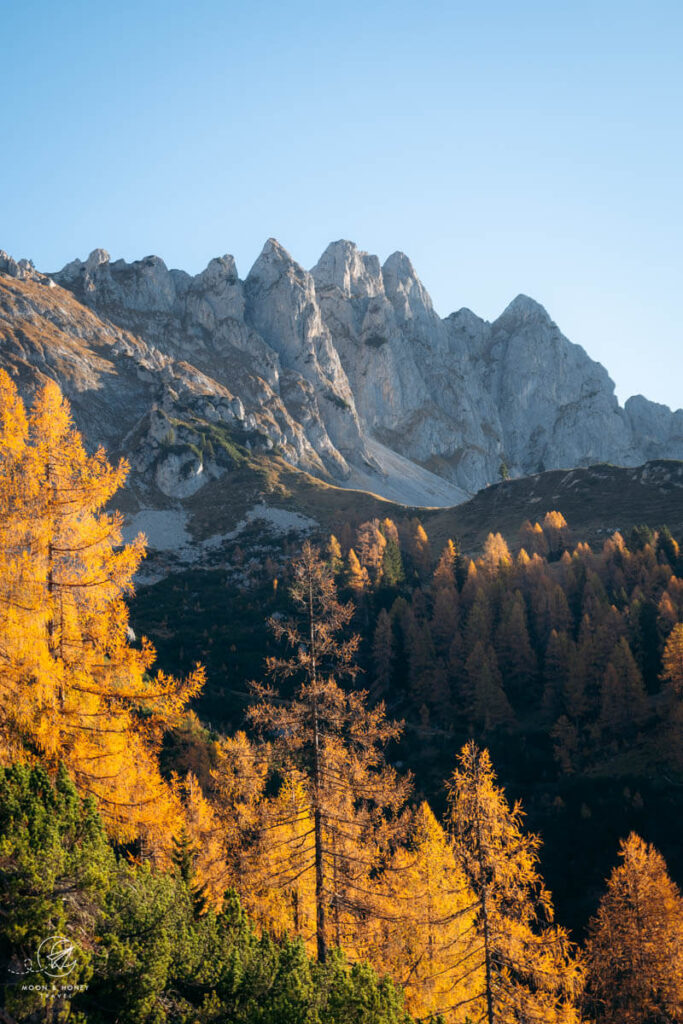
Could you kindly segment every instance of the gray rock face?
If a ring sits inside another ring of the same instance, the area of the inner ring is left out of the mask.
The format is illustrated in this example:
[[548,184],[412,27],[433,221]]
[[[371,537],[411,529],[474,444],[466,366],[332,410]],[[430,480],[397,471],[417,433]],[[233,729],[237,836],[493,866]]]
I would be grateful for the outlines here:
[[[291,371],[311,385],[310,398],[319,410],[330,439],[343,456],[367,457],[353,395],[329,330],[324,322],[317,301],[313,277],[299,266],[274,239],[270,239],[248,275],[245,284],[247,320],[278,356],[283,369]],[[338,469],[349,472],[343,463]]]
[[[101,248],[48,277],[0,252],[0,274],[59,284],[117,330],[131,333],[147,348],[135,371],[173,390],[173,379],[203,395],[205,419],[230,417],[261,438],[265,449],[276,447],[290,463],[342,483],[363,480],[363,486],[396,497],[403,477],[412,502],[419,486],[445,504],[497,480],[503,460],[513,476],[604,461],[633,466],[655,458],[683,458],[683,410],[674,413],[637,395],[620,408],[606,370],[564,337],[540,304],[520,294],[492,324],[464,308],[441,320],[407,256],[396,252],[383,264],[348,241],[332,242],[309,273],[271,238],[243,282],[230,255],[215,259],[196,277],[169,268],[156,256],[133,263],[112,260]],[[174,455],[155,469],[163,493],[198,490],[210,470]]]
[[526,296],[518,296],[491,326],[487,356],[492,365],[491,394],[498,408],[502,432],[501,441],[506,459],[516,473],[536,472],[543,469],[610,461],[629,464],[638,457],[630,426],[614,395],[614,385],[601,365],[589,359],[583,349],[567,341],[542,307]]
[[614,394],[614,385],[603,367],[563,336],[542,306],[520,294],[492,324],[463,309],[440,321],[408,258],[397,252],[381,267],[346,241],[331,244],[313,271],[320,304],[347,373],[364,428],[387,445],[471,491],[496,480],[503,460],[513,476],[604,461],[633,466],[652,458],[683,458],[682,414],[635,397],[621,409]]
[[36,270],[31,260],[25,259],[15,260],[5,251],[0,249],[0,273],[19,280],[30,280],[50,287],[54,287],[54,283],[48,275],[42,274]]
[[206,269],[194,278],[181,271],[171,270],[156,256],[129,264],[122,260],[111,262],[108,253],[98,248],[83,262],[75,259],[53,278],[101,315],[141,337],[163,353],[196,367],[211,379],[229,388],[243,405],[243,419],[249,428],[259,431],[291,462],[316,474],[330,473],[341,478],[349,472],[346,461],[331,441],[314,400],[310,396],[303,425],[296,407],[292,416],[284,399],[291,389],[279,354],[247,323],[245,289],[237,274],[234,260],[230,255],[212,260]]
[[365,430],[388,447],[428,467],[467,490],[475,490],[489,479],[495,479],[496,456],[475,405],[479,390],[473,379],[465,380],[467,354],[453,340],[447,323],[438,317],[408,258],[397,252],[380,268],[377,260],[358,253],[349,242],[333,243],[312,271],[323,315],[338,348]]
[[683,444],[683,408],[673,412],[665,405],[649,401],[641,395],[630,397],[625,404],[625,413],[634,433],[639,439],[640,448],[646,453],[648,458],[668,458],[679,459]]

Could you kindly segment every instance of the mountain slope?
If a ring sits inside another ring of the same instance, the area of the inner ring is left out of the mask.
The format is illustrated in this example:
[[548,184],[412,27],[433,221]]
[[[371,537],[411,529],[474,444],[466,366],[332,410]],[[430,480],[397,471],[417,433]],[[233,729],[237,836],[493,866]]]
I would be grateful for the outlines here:
[[[130,483],[117,502],[131,517],[131,530],[143,529],[157,553],[148,566],[154,576],[170,565],[223,564],[258,524],[258,534],[274,533],[276,546],[283,534],[311,531],[323,535],[350,523],[388,514],[399,520],[419,513],[435,545],[457,535],[466,551],[477,551],[490,530],[516,531],[522,520],[559,508],[580,537],[594,541],[605,526],[626,529],[637,522],[664,523],[683,533],[680,466],[660,462],[637,470],[606,466],[545,473],[488,487],[471,500],[448,481],[372,439],[366,440],[368,463],[350,465],[345,481],[335,480],[275,392],[261,402],[256,391],[250,404],[215,378],[169,353],[183,354],[181,339],[168,332],[165,352],[99,315],[49,278],[28,269],[24,277],[0,273],[0,364],[15,376],[27,396],[46,376],[58,379],[91,446],[104,444],[112,454],[125,454],[133,464]],[[211,369],[210,334],[199,337],[197,362]],[[273,442],[282,422],[289,434],[281,447]],[[371,467],[373,463],[389,467],[384,477]],[[380,490],[399,507],[377,496]]]
[[683,412],[673,413],[638,396],[621,409],[606,370],[563,336],[540,304],[519,295],[492,324],[463,309],[442,321],[406,255],[395,252],[384,264],[345,241],[332,243],[309,274],[275,240],[270,239],[242,284],[231,256],[212,261],[206,271],[194,277],[168,269],[156,256],[136,263],[111,262],[102,250],[69,265],[54,278],[95,309],[170,354],[183,356],[239,393],[243,385],[236,383],[237,351],[277,394],[334,477],[342,481],[354,467],[386,468],[369,441],[379,442],[472,493],[497,478],[502,460],[514,475],[604,461],[636,466],[649,458],[683,456]]
[[683,461],[657,460],[632,469],[600,464],[568,471],[554,470],[516,480],[505,481],[482,490],[470,500],[452,509],[432,510],[419,513],[436,547],[450,536],[458,537],[464,551],[479,554],[488,532],[501,532],[514,548],[519,527],[527,519],[541,521],[547,512],[557,510],[563,513],[574,538],[597,547],[616,530],[627,534],[633,526],[645,523],[653,527],[668,526],[677,537],[683,536]]
[[503,462],[514,476],[606,462],[632,467],[654,458],[683,458],[683,415],[636,396],[620,408],[606,370],[563,336],[540,304],[519,295],[492,324],[464,309],[440,320],[407,257],[397,252],[384,263],[344,241],[332,243],[309,273],[271,238],[244,281],[239,279],[232,256],[215,259],[196,277],[166,267],[156,256],[129,264],[98,250],[49,277],[0,253],[2,362],[19,372],[28,391],[42,374],[57,376],[73,403],[77,421],[90,440],[132,455],[135,487],[150,508],[190,496],[230,469],[229,445],[238,442],[254,453],[281,455],[286,462],[332,484],[366,490],[409,505],[452,506],[498,478]]

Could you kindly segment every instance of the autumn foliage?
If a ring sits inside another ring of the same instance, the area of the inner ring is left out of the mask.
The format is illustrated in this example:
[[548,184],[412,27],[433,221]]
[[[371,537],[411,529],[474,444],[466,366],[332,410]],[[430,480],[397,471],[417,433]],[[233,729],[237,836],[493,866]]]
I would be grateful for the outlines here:
[[[479,557],[466,557],[451,539],[437,555],[421,522],[375,519],[331,537],[323,550],[308,542],[284,570],[288,602],[268,622],[277,651],[266,658],[262,680],[251,682],[243,729],[210,739],[190,705],[205,683],[199,666],[184,680],[153,670],[155,649],[131,633],[127,602],[144,550],[144,537],[124,545],[121,516],[109,507],[129,468],[86,451],[57,385],[46,383],[27,412],[10,377],[0,372],[0,780],[7,805],[0,868],[21,896],[41,857],[19,841],[22,808],[48,800],[72,849],[86,840],[96,853],[100,882],[69,861],[89,909],[67,925],[85,935],[95,964],[99,930],[114,951],[109,968],[121,989],[116,957],[134,965],[135,1005],[126,1021],[213,1023],[229,1010],[243,1021],[407,1022],[404,1005],[416,1020],[464,1024],[580,1024],[586,1014],[600,1024],[673,1022],[682,1016],[682,901],[659,853],[633,833],[623,844],[582,953],[555,919],[553,901],[540,872],[541,837],[526,830],[521,803],[509,803],[482,741],[515,740],[521,719],[532,718],[565,777],[594,766],[598,750],[616,758],[643,744],[646,727],[659,723],[672,760],[681,725],[683,684],[683,595],[677,546],[667,534],[636,536],[630,546],[616,533],[599,553],[572,543],[567,523],[558,511],[522,528],[517,555],[499,533],[490,534]],[[451,770],[441,820],[394,756],[406,724],[393,718],[404,711],[426,762],[436,741],[447,748]],[[162,906],[178,925],[178,935],[164,937],[152,967],[121,923],[122,906],[138,928]],[[278,991],[278,1007],[238,1004],[245,980],[261,1001]],[[183,949],[191,970],[158,966],[171,949]],[[258,932],[247,921],[231,889],[236,889]],[[267,565],[272,594],[281,569]],[[296,979],[296,992],[278,984],[280,975]],[[95,807],[122,861],[108,847]],[[65,872],[58,843],[47,851]],[[212,974],[211,955],[225,958]]]
[[73,776],[80,791],[95,798],[112,836],[121,842],[140,841],[150,853],[163,856],[183,814],[181,798],[159,773],[158,754],[164,730],[178,721],[189,700],[203,685],[201,668],[182,681],[162,673],[149,674],[156,654],[149,642],[131,643],[125,595],[132,593],[132,579],[144,554],[144,536],[122,545],[122,515],[104,510],[127,476],[127,463],[110,466],[102,449],[88,456],[72,423],[69,405],[51,381],[38,393],[28,416],[9,376],[0,371],[0,714],[0,755],[5,763],[15,760],[39,760],[54,771],[61,762]]
[[538,869],[540,838],[524,832],[522,805],[509,806],[502,789],[498,787],[488,753],[470,742],[461,751],[455,771],[448,785],[450,825],[453,833],[455,854],[475,896],[475,920],[479,926],[470,960],[480,965],[479,998],[486,1023],[532,1019],[567,1024],[580,1021],[576,1003],[584,985],[581,964],[565,930],[553,924],[553,906]]
[[387,720],[382,702],[369,709],[367,693],[340,685],[356,675],[357,636],[340,637],[354,610],[339,601],[331,567],[308,542],[293,566],[292,596],[295,616],[270,623],[288,654],[267,661],[271,683],[253,685],[254,701],[247,715],[255,732],[251,742],[243,733],[224,743],[215,776],[223,801],[222,816],[241,830],[233,847],[239,874],[250,880],[244,895],[255,918],[274,932],[299,934],[324,962],[333,946],[341,946],[352,959],[366,959],[401,983],[409,1009],[421,1020],[438,1015],[453,1022],[486,1018],[492,1024],[543,1013],[548,1021],[576,1022],[583,973],[567,934],[552,924],[552,906],[537,869],[538,838],[522,833],[520,807],[508,808],[486,754],[471,744],[464,749],[450,787],[451,813],[443,826],[425,802],[410,808],[411,780],[389,767],[384,748],[400,735],[400,726]]
[[591,923],[588,950],[590,969],[587,1002],[603,1024],[638,1024],[649,1021],[673,1022],[683,1019],[683,901],[677,888],[670,878],[661,854],[633,832],[619,847],[620,865],[614,868],[607,882],[607,890]]

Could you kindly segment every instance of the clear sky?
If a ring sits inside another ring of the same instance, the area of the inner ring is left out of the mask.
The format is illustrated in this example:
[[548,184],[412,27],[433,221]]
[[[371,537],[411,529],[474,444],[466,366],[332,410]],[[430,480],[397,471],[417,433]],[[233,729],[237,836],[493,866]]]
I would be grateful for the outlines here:
[[99,246],[129,260],[157,253],[169,264],[197,273],[214,255],[232,252],[244,277],[268,236],[275,236],[303,266],[311,267],[329,241],[345,237],[383,258],[399,248],[409,255],[442,316],[464,305],[491,320],[521,291],[543,303],[566,335],[607,366],[621,400],[636,392],[678,408],[683,404],[683,334],[679,309],[683,278],[683,60],[683,6],[680,1],[488,0],[376,0],[306,3],[295,0],[115,0],[0,0],[0,247],[49,271]]

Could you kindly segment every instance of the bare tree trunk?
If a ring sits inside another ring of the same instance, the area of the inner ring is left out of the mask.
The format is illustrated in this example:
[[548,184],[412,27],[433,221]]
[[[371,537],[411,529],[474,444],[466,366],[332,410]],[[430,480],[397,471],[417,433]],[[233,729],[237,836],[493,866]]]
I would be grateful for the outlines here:
[[[484,939],[485,969],[486,1002],[487,1006],[486,1012],[487,1024],[495,1024],[494,1019],[492,972],[490,942],[490,926],[487,900],[488,890],[485,878],[481,900]],[[481,830],[481,820],[479,816],[479,807],[477,807],[477,823],[476,832],[477,854],[481,866],[483,870],[484,855]]]
[[[50,532],[47,549],[47,563],[46,588],[51,607],[50,616],[47,625],[49,653],[55,654],[54,636],[55,632],[55,611],[53,606],[54,594],[54,555],[52,539],[52,533]],[[51,468],[49,455],[46,467],[46,480],[53,493]],[[58,695],[60,705],[63,709],[65,696],[62,683],[60,680]],[[52,524],[50,524],[49,530],[52,531]]]
[[484,892],[482,896],[482,911],[484,938],[485,966],[486,999],[487,1005],[487,1024],[494,1024],[494,1022],[491,958],[490,953],[490,940],[488,910],[486,899],[486,888],[484,888]]
[[340,908],[339,891],[339,876],[338,865],[337,842],[337,834],[333,831],[332,836],[333,876],[333,908],[336,946],[341,947]]
[[299,892],[296,888],[292,892],[292,900],[294,933],[299,936],[301,929]]
[[312,576],[309,569],[308,588],[308,601],[310,648],[310,680],[313,688],[314,708],[314,785],[315,801],[314,824],[316,895],[316,936],[318,961],[325,962],[327,955],[326,893],[324,863],[322,795],[321,743],[317,696],[317,671]]
[[322,814],[320,808],[316,808],[315,815],[315,847],[316,897],[316,932],[318,961],[324,962],[327,955],[326,893],[325,888],[323,850]]
[[[301,931],[301,919],[300,896],[299,889],[296,884],[292,892],[292,904],[294,931],[297,936]],[[298,817],[296,801],[294,794],[294,790],[292,787],[291,816],[293,820]]]

